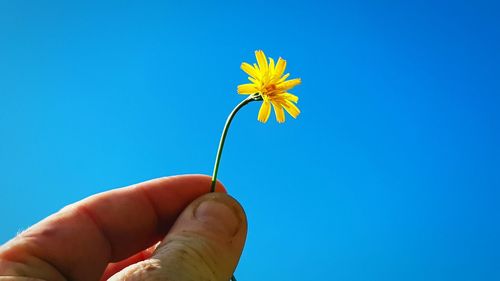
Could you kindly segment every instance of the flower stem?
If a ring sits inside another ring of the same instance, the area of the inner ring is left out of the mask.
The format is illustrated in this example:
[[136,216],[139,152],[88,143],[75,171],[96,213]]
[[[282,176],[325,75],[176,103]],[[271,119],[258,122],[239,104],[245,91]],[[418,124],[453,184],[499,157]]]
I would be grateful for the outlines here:
[[218,150],[216,155],[214,167],[212,177],[210,192],[214,192],[216,184],[219,165],[224,145],[228,130],[232,120],[238,111],[247,104],[253,101],[257,101],[262,99],[259,94],[253,94],[248,97],[238,104],[233,110],[228,117],[224,126],[219,144]]
[[[224,145],[228,130],[230,126],[232,120],[238,111],[247,104],[254,101],[262,100],[262,97],[257,93],[251,95],[238,104],[232,111],[228,117],[224,126],[220,140],[219,145],[217,152],[212,176],[210,192],[214,192],[216,184],[219,165]],[[236,281],[235,275],[232,275],[230,281]]]

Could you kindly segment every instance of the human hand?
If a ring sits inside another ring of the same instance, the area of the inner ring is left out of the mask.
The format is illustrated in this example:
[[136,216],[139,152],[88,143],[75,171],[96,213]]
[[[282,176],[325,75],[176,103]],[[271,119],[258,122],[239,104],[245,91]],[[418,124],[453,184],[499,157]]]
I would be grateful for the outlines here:
[[237,265],[245,241],[247,227],[245,215],[240,205],[233,199],[224,193],[224,188],[219,183],[216,190],[220,192],[206,194],[210,187],[210,177],[198,175],[187,175],[158,179],[98,194],[66,207],[26,230],[10,241],[0,247],[0,281],[28,281],[39,280],[56,281],[73,280],[78,281],[111,280],[115,281],[128,280],[174,280],[178,281],[201,280],[228,281]]

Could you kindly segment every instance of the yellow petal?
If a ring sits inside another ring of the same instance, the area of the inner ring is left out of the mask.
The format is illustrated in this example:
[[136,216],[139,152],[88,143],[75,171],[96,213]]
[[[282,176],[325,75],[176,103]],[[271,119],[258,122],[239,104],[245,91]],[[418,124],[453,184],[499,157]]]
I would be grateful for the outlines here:
[[274,74],[275,70],[275,64],[274,59],[270,58],[269,59],[269,70],[270,76],[271,78]]
[[254,67],[249,64],[245,62],[241,64],[241,69],[247,73],[249,75],[255,78],[258,78],[260,73],[259,72],[259,71],[254,68]]
[[298,97],[290,93],[284,93],[279,96],[282,97],[287,100],[291,101],[295,103],[297,103],[299,99]]
[[301,79],[299,78],[295,78],[297,79],[293,79],[285,81],[277,85],[278,88],[284,90],[288,90],[300,84],[301,83]]
[[271,111],[270,102],[266,100],[264,100],[260,108],[258,115],[258,121],[265,123],[266,123],[269,118]]
[[281,123],[285,122],[285,116],[283,108],[280,103],[276,102],[277,101],[272,101],[272,104],[275,112],[276,118],[279,123]]
[[255,88],[255,84],[241,84],[240,86],[239,84],[237,90],[239,94],[252,94],[257,92],[259,91]]
[[286,80],[290,75],[288,72],[287,74],[280,78],[278,82],[275,84],[279,84]]
[[300,113],[300,111],[295,104],[294,104],[290,101],[289,100],[285,100],[282,104],[285,110],[294,118],[296,118]]
[[248,80],[252,82],[253,84],[258,85],[259,84],[258,80],[251,77],[248,77]]
[[267,60],[263,51],[261,50],[257,50],[259,51],[255,51],[255,54],[259,68],[262,73],[263,74],[267,72],[268,68]]
[[[285,60],[280,57],[276,65],[275,74],[276,77],[281,77],[283,74],[285,70],[286,66],[286,60]],[[286,78],[282,80],[284,81]]]

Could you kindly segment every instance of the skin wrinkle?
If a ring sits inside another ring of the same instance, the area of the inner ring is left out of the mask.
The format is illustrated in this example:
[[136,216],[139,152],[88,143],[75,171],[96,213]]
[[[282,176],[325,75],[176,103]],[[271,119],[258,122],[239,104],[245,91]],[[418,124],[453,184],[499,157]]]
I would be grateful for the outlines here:
[[70,280],[65,273],[64,273],[52,263],[48,260],[41,257],[33,256],[32,256],[33,258],[38,260],[47,265],[52,269],[55,274],[62,278],[62,280]]
[[[31,241],[29,232],[24,232],[22,237],[18,238],[24,243],[14,242],[15,243],[19,243],[18,245],[13,245],[8,251],[4,252],[0,258],[0,261],[4,261],[20,265],[22,267],[16,267],[16,266],[9,268],[13,271],[7,271],[8,274],[14,273],[23,278],[33,278],[32,274],[41,275],[35,273],[45,273],[49,272],[50,276],[55,276],[60,277],[56,280],[64,281],[71,280],[52,263],[48,260],[34,253],[37,250],[31,250],[37,248]],[[21,257],[17,258],[9,257],[9,254],[13,255],[17,252],[23,253]],[[42,268],[41,272],[37,269]],[[32,271],[34,267],[36,271]],[[47,269],[45,272],[43,268]],[[0,274],[4,274],[1,271]],[[1,278],[5,276],[0,276]],[[40,279],[34,278],[40,280]]]
[[[174,242],[179,242],[183,247],[178,251],[187,255],[194,255],[200,260],[204,261],[208,268],[211,267],[206,259],[205,261],[205,256],[201,254],[202,250],[194,248],[195,247],[190,246],[190,242],[194,240],[201,242],[205,247],[206,245],[205,249],[213,250],[213,247],[210,247],[208,243],[198,235],[190,232],[191,231],[183,231],[181,235],[185,239],[179,239],[174,237],[175,240],[167,241],[165,245],[166,248],[170,241],[170,245]],[[210,253],[210,260],[214,263],[212,264],[217,264],[217,260],[214,256],[213,251],[209,251]],[[211,268],[211,271],[215,274],[215,269]],[[192,251],[187,251],[190,249]]]
[[135,187],[134,185],[134,188],[139,189],[152,209],[155,216],[155,221],[154,223],[157,227],[156,231],[156,235],[160,235],[164,233],[164,229],[166,228],[167,229],[171,227],[169,226],[165,227],[161,222],[160,224],[160,215],[159,211],[156,206],[156,205],[150,196],[147,190],[142,186]]
[[97,229],[101,236],[105,240],[107,245],[108,245],[108,252],[107,250],[108,255],[107,256],[109,261],[111,257],[114,257],[114,253],[113,246],[110,239],[108,234],[103,230],[102,224],[96,217],[90,209],[88,208],[83,204],[79,205],[75,208],[76,212],[81,214],[88,218],[93,224]]
[[14,274],[22,276],[28,275],[27,273],[27,269],[30,269],[29,268],[25,262],[17,261],[4,257],[3,256],[0,260],[0,274],[7,274],[7,276]]
[[[202,237],[197,233],[189,231],[183,231],[179,234],[176,234],[169,237],[153,256],[161,260],[160,257],[165,256],[168,263],[164,266],[167,268],[173,269],[171,265],[177,264],[182,265],[183,269],[182,272],[190,274],[194,281],[202,277],[208,280],[219,280],[216,270],[217,266],[215,250],[211,244],[206,238]],[[200,274],[198,277],[191,274]]]

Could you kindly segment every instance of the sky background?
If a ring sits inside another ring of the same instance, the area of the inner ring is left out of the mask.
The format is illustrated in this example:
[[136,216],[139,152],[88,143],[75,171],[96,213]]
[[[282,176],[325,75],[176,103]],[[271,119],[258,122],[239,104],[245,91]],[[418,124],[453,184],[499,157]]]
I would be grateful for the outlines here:
[[243,97],[236,94],[236,87],[248,77],[239,68],[241,61],[254,62],[254,50],[263,49],[269,57],[285,57],[291,77],[301,77],[304,83],[293,90],[303,114],[278,125],[273,116],[266,125],[256,121],[259,104],[251,104],[238,113],[229,133],[218,175],[229,191],[245,208],[249,222],[248,241],[236,273],[238,280],[388,280],[500,280],[500,6],[495,1],[198,1],[0,1],[0,243],[64,206],[93,194],[162,176],[190,173],[210,174],[224,118]]

